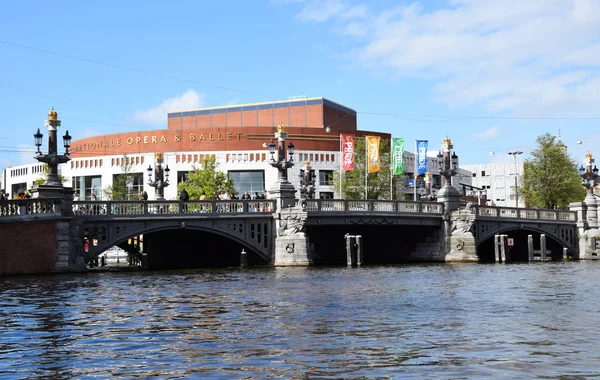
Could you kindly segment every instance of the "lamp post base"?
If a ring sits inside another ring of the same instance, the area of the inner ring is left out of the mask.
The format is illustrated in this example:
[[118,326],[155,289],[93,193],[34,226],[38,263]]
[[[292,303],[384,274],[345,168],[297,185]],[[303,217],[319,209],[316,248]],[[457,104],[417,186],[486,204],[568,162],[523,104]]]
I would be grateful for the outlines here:
[[459,209],[460,197],[460,193],[455,188],[450,185],[446,184],[437,192],[437,196],[438,202],[444,203],[445,212],[451,212]]

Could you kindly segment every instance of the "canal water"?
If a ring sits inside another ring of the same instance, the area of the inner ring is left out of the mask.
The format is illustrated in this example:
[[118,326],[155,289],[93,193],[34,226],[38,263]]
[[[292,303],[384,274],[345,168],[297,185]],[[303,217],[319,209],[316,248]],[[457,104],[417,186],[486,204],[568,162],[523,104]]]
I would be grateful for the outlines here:
[[75,275],[0,277],[0,379],[137,378],[169,379],[186,378],[238,379],[371,378],[534,378],[600,377],[600,285],[600,262],[561,262],[506,265],[456,264],[318,268],[258,268],[162,272],[98,273]]

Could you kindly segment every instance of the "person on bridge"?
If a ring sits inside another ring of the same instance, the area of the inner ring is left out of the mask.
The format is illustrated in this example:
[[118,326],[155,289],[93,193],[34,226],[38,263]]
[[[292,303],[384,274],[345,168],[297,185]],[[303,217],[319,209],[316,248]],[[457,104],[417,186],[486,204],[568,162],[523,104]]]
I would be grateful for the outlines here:
[[184,202],[189,200],[189,196],[188,192],[184,189],[182,189],[182,191],[180,193],[179,200]]
[[[179,199],[181,202],[185,202],[189,201],[189,195],[187,191],[183,188],[180,193]],[[183,212],[187,212],[187,204],[183,203],[182,208]]]
[[148,199],[148,195],[146,191],[143,191],[140,197],[140,200],[147,201]]

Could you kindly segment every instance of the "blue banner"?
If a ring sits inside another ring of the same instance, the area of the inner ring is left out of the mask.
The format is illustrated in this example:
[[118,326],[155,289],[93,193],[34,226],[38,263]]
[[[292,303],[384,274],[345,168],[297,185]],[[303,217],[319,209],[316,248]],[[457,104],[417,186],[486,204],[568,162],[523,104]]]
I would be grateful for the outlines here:
[[416,155],[417,153],[416,160],[416,171],[418,175],[424,175],[428,171],[427,164],[427,156],[428,140],[416,140],[417,150]]

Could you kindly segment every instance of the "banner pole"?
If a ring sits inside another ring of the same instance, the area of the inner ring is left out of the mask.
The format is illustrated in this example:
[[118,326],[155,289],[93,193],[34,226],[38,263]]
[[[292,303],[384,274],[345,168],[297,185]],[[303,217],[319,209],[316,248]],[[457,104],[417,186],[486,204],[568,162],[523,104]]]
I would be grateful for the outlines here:
[[369,137],[365,136],[365,183],[365,199],[368,199],[368,138]]
[[390,200],[394,200],[393,193],[393,169],[395,162],[394,158],[393,143],[393,138],[391,138],[390,141]]
[[414,192],[413,190],[414,195],[413,197],[413,201],[416,201],[417,195],[416,184],[417,186],[416,180],[417,182],[417,160],[418,156],[417,147],[417,141],[415,138],[415,147],[414,166],[414,171],[413,175],[414,181],[413,186]]
[[342,135],[341,132],[339,136],[340,142],[340,170],[339,174],[340,184],[340,188],[339,199],[343,199],[342,191],[342,187],[343,167],[343,148],[342,139]]

